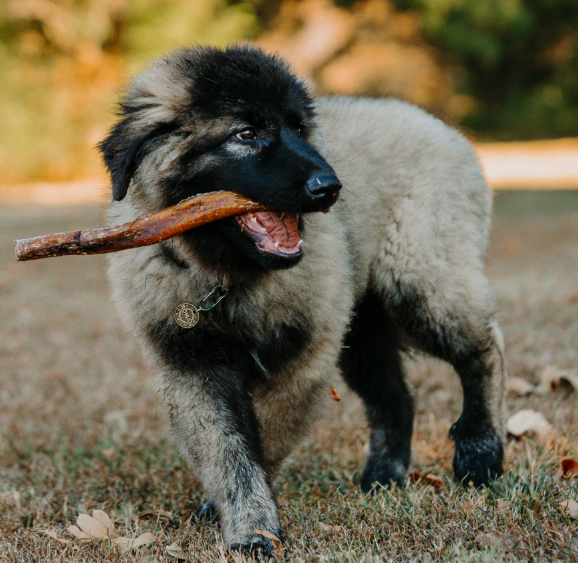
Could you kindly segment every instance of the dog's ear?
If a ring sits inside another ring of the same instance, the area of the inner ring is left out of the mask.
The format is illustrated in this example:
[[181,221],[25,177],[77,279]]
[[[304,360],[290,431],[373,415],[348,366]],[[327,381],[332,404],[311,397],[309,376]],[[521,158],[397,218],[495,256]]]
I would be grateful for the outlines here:
[[130,182],[144,155],[144,145],[150,137],[146,135],[136,135],[131,125],[131,119],[127,117],[116,124],[105,139],[98,146],[110,175],[112,186],[112,193],[114,201],[121,201],[126,195]]
[[118,202],[125,197],[132,178],[151,145],[151,141],[162,135],[170,133],[176,127],[175,123],[159,123],[151,129],[135,130],[134,122],[130,117],[126,117],[116,124],[105,139],[98,146],[111,178],[113,199]]

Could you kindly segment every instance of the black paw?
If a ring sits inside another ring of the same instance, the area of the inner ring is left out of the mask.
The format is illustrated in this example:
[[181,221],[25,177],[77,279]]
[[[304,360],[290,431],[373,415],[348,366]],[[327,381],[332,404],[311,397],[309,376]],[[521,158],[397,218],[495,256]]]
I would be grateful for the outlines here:
[[368,493],[377,489],[372,485],[376,483],[388,489],[393,482],[399,485],[404,485],[407,470],[406,466],[399,460],[385,459],[381,456],[375,455],[371,455],[368,460],[364,469],[360,482],[360,486],[363,492]]
[[[274,557],[275,553],[275,543],[272,539],[266,538],[264,535],[256,534],[249,543],[234,543],[230,544],[229,549],[232,551],[236,551],[250,556],[257,561],[267,561]],[[284,535],[280,529],[274,534],[283,544],[284,540]]]
[[489,485],[490,481],[500,476],[504,473],[502,465],[504,454],[502,443],[497,433],[493,428],[482,425],[474,431],[470,429],[466,432],[461,418],[451,426],[449,434],[455,441],[455,452],[453,463],[455,478],[466,486],[471,481],[476,488]]
[[203,503],[197,510],[195,514],[196,518],[200,520],[204,520],[212,522],[217,518],[217,510],[212,500],[207,498]]

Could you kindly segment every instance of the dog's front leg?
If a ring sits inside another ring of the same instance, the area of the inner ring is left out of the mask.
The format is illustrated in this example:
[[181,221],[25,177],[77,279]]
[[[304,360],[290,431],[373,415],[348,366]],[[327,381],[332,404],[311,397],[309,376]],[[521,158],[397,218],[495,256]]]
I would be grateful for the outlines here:
[[164,375],[166,398],[169,404],[172,431],[183,452],[189,460],[202,484],[219,512],[222,532],[226,543],[230,548],[245,551],[259,550],[270,555],[273,551],[273,542],[254,530],[267,531],[282,539],[277,508],[264,467],[263,452],[257,419],[254,412],[250,395],[244,387],[242,377],[229,368],[211,368],[201,373],[192,374],[172,373]]

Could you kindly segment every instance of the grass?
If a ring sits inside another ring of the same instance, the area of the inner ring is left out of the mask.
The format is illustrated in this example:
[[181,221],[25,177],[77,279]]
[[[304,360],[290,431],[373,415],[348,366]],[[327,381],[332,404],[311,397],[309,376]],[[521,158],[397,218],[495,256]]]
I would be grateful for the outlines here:
[[[79,257],[15,264],[10,243],[16,238],[102,224],[101,211],[95,207],[54,208],[0,207],[0,517],[0,562],[68,562],[175,561],[166,548],[176,543],[192,561],[226,561],[217,523],[198,523],[190,516],[204,495],[168,436],[168,419],[155,389],[153,371],[144,363],[135,343],[120,327],[109,299],[103,257]],[[510,413],[526,407],[541,411],[555,428],[546,442],[530,436],[507,446],[507,475],[479,494],[453,483],[451,468],[453,446],[446,433],[459,414],[461,398],[458,379],[445,364],[418,356],[408,359],[409,374],[416,390],[417,410],[411,471],[440,476],[442,485],[435,488],[423,480],[408,479],[407,487],[365,496],[357,488],[369,436],[360,402],[341,382],[334,383],[343,401],[330,403],[327,416],[293,457],[277,487],[281,518],[287,537],[283,558],[292,561],[372,562],[383,561],[578,561],[578,521],[563,513],[559,503],[569,499],[578,501],[578,485],[556,478],[563,457],[578,459],[578,394],[561,392],[508,398]],[[487,270],[497,295],[510,373],[536,383],[543,368],[552,364],[571,369],[578,367],[578,291],[577,280],[578,192],[520,193],[499,194]],[[96,508],[108,513],[120,534],[130,538],[150,530],[158,541],[123,554],[108,541],[62,544],[44,534],[43,530],[54,530],[59,538],[74,539],[66,528]]]

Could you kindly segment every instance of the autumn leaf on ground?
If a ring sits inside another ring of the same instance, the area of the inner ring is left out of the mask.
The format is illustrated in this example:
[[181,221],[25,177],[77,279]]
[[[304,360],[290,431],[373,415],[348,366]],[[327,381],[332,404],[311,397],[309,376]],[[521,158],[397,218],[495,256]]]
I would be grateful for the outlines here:
[[578,502],[570,499],[559,503],[562,513],[572,518],[578,519]]
[[[113,523],[108,524],[109,520],[105,513],[101,511],[93,511],[93,514],[98,517],[91,517],[87,514],[80,514],[77,519],[77,524],[80,529],[91,538],[100,539],[106,539],[113,533],[115,533]],[[102,515],[103,514],[106,516],[105,521],[101,521]],[[98,512],[102,514],[96,514]]]
[[518,437],[531,432],[536,433],[541,439],[546,437],[552,432],[552,426],[540,412],[527,409],[520,411],[509,418],[506,424],[506,431],[513,436]]
[[568,391],[578,391],[578,372],[570,370],[561,369],[554,365],[548,365],[543,371],[540,377],[540,388],[544,391],[554,391],[560,389],[564,389]]
[[520,396],[526,396],[532,394],[535,390],[535,386],[526,380],[522,378],[516,377],[512,377],[507,379],[507,391],[515,395]]
[[261,535],[266,538],[271,540],[273,542],[275,551],[276,550],[282,550],[282,544],[280,539],[275,535],[265,530],[260,530],[256,528],[254,530],[257,534]]
[[178,544],[174,543],[172,544],[166,548],[168,554],[177,559],[183,560],[187,560],[187,555]]
[[561,461],[561,465],[557,475],[557,479],[565,479],[569,481],[574,481],[578,476],[578,461],[570,458],[566,458]]
[[440,490],[443,486],[443,481],[440,477],[433,474],[428,474],[424,475],[417,471],[409,474],[408,476],[411,482],[417,483],[422,481],[432,486],[437,490]]
[[330,398],[331,398],[337,402],[341,401],[341,397],[340,396],[335,389],[333,385],[331,385],[330,388]]
[[114,525],[106,513],[100,510],[94,510],[92,517],[86,514],[80,514],[77,520],[78,526],[70,526],[67,530],[71,533],[78,539],[86,541],[101,540],[110,539],[113,545],[119,548],[120,552],[126,552],[155,541],[156,537],[150,533],[146,533],[142,534],[133,540],[119,535]]

